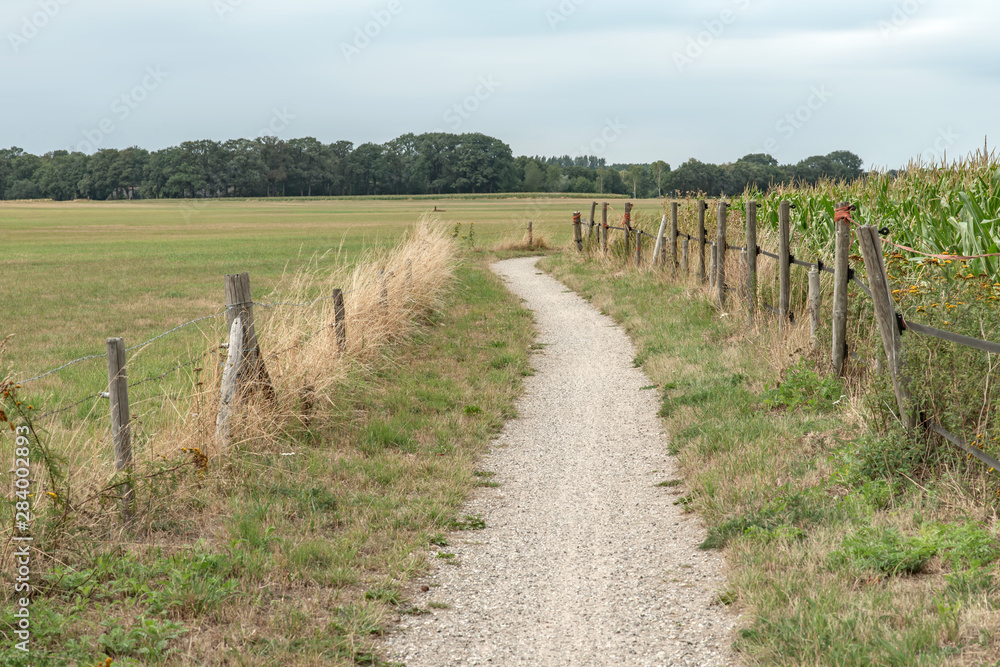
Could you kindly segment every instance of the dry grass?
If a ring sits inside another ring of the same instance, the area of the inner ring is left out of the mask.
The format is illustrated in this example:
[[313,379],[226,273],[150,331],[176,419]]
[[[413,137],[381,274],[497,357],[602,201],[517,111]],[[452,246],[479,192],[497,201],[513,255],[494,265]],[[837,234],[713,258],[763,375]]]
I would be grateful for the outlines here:
[[[320,257],[283,279],[263,303],[306,303],[339,287],[345,292],[347,344],[343,352],[337,349],[332,300],[327,299],[307,307],[283,306],[267,309],[256,307],[255,322],[262,353],[275,389],[274,403],[249,394],[243,402],[237,422],[234,446],[261,451],[280,449],[287,436],[335,413],[330,411],[347,376],[363,373],[367,364],[379,358],[385,346],[407,336],[421,315],[434,307],[453,274],[457,248],[439,223],[425,219],[394,248],[370,250],[346,270],[336,253]],[[136,483],[152,483],[164,461],[177,462],[181,452],[189,465],[201,466],[201,454],[212,460],[224,456],[215,437],[218,391],[226,351],[216,343],[227,339],[223,320],[214,320],[214,328],[205,329],[206,347],[202,361],[183,386],[167,386],[166,395],[136,400],[131,404]],[[33,477],[38,502],[54,505],[90,524],[103,526],[109,536],[119,532],[113,480],[119,481],[110,452],[110,432],[84,420],[66,429],[60,424],[39,434],[49,444],[55,459],[64,460],[65,482],[53,487],[39,469]],[[11,525],[0,531],[0,543],[6,545],[1,563],[9,564]],[[137,350],[128,360],[127,367],[138,366],[153,346]],[[12,459],[11,440],[3,440],[3,454]],[[106,409],[106,402],[95,402],[92,412]]]

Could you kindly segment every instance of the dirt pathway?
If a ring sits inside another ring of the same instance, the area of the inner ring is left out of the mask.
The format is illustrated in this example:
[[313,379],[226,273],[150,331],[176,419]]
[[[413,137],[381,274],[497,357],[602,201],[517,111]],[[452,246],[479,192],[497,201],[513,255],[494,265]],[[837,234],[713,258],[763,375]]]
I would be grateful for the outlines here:
[[519,417],[508,423],[482,468],[495,473],[499,488],[483,488],[462,512],[483,515],[486,530],[452,533],[441,552],[454,553],[456,564],[441,563],[427,582],[432,588],[413,601],[422,608],[434,602],[450,605],[428,615],[404,618],[399,628],[386,638],[386,653],[409,667],[457,665],[725,665],[735,663],[729,647],[735,619],[722,605],[712,603],[725,584],[720,556],[696,549],[705,534],[699,519],[672,504],[678,496],[657,484],[677,476],[658,417],[657,391],[642,389],[652,383],[632,362],[636,352],[622,330],[579,297],[535,268],[536,257],[503,261],[492,267],[535,314],[543,351],[533,359],[537,374],[527,379],[526,391],[518,405]]

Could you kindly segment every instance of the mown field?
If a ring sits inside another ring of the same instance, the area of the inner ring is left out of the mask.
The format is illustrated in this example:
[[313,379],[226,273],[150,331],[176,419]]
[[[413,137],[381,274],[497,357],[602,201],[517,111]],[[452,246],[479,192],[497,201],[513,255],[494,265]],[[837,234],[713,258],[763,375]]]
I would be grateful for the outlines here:
[[[193,319],[222,311],[224,274],[250,271],[255,301],[279,303],[326,296],[335,285],[348,289],[348,346],[342,358],[327,328],[332,316],[328,306],[257,308],[258,335],[278,394],[274,405],[250,397],[232,450],[220,452],[214,437],[214,417],[225,327],[223,316],[201,322],[128,354],[129,382],[152,380],[131,390],[135,467],[131,474],[113,472],[106,399],[93,398],[53,418],[36,416],[107,387],[106,361],[100,356],[23,386],[16,395],[39,426],[32,437],[33,631],[30,661],[13,648],[13,547],[7,538],[2,551],[2,664],[91,665],[110,658],[117,664],[376,664],[371,642],[395,612],[421,613],[419,598],[407,585],[427,564],[421,550],[453,528],[475,528],[477,520],[455,514],[471,489],[490,480],[475,474],[475,462],[506,418],[530,365],[531,318],[486,269],[484,244],[518,246],[530,218],[537,238],[564,239],[571,234],[570,213],[590,200],[462,200],[424,200],[339,200],[280,202],[5,203],[0,208],[5,314],[4,372],[19,381],[82,355],[102,355],[107,336],[123,336],[130,347]],[[125,481],[135,488],[135,520],[123,527],[119,510]],[[379,269],[392,269],[388,309],[382,306],[373,279]],[[9,538],[17,498],[12,485],[1,510]],[[414,228],[427,212],[441,221],[427,231]],[[3,457],[13,461],[13,440],[3,440]],[[4,406],[12,421],[21,422],[11,398]],[[413,289],[401,266],[412,258]],[[157,376],[187,359],[198,363]]]

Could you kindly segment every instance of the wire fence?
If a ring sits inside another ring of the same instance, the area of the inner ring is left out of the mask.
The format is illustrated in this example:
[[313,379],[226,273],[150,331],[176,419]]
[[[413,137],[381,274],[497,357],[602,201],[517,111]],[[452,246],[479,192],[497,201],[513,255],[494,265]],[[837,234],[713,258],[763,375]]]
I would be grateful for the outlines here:
[[[640,229],[634,229],[629,225],[621,226],[601,225],[605,231],[619,231],[625,233],[626,249],[629,236],[634,235],[636,239],[647,237],[661,244],[665,256],[668,243],[672,245],[672,270],[677,271],[680,266],[677,255],[677,240],[684,239],[701,244],[700,251],[703,255],[707,248],[717,251],[720,247],[745,254],[750,252],[749,244],[738,246],[727,242],[709,241],[705,235],[703,211],[708,210],[707,202],[698,201],[699,223],[702,229],[702,237],[679,232],[676,204],[672,210],[670,235],[654,235]],[[894,308],[895,325],[900,335],[907,331],[994,354],[1000,354],[1000,343],[968,336],[907,320]],[[858,277],[854,268],[848,266],[846,276],[838,276],[837,270],[826,265],[819,259],[815,262],[802,261],[789,252],[784,258],[780,252],[770,252],[757,246],[753,250],[755,255],[769,258],[785,265],[785,270],[793,265],[807,270],[830,274],[854,286],[874,303],[872,288]],[[964,439],[948,431],[942,425],[922,419],[921,425],[990,467],[992,473],[1000,471],[1000,461]],[[735,287],[724,284],[724,266],[716,268],[717,275],[701,276],[703,282],[719,276],[723,282],[716,286],[720,295],[740,291]],[[957,260],[976,258],[953,255],[930,255],[888,241],[897,248],[934,258]],[[775,307],[771,304],[759,302],[764,309],[780,317],[787,317],[794,323],[794,314],[789,310]],[[850,207],[846,213],[838,210],[837,224],[845,223],[849,239],[854,232],[849,225],[853,222],[848,212],[855,207]],[[758,294],[745,293],[752,316],[753,307],[758,301]],[[748,224],[756,225],[756,203],[753,216],[748,213]],[[747,290],[751,284],[756,288],[756,276],[748,281]],[[787,228],[781,232],[787,240],[790,234]],[[782,303],[788,303],[787,293],[782,295]],[[880,232],[884,237],[890,231],[883,228]],[[631,261],[627,251],[624,258],[625,262]],[[653,257],[654,262],[661,262],[662,257]],[[665,230],[667,216],[664,216],[664,224],[660,228]],[[725,202],[720,202],[719,207],[729,207]],[[787,217],[778,224],[788,224]],[[637,252],[636,263],[642,260]],[[724,221],[724,215],[720,213],[720,222]],[[607,243],[605,239],[604,248],[607,253]],[[577,218],[573,224],[581,223]],[[756,228],[752,232],[756,238]]]

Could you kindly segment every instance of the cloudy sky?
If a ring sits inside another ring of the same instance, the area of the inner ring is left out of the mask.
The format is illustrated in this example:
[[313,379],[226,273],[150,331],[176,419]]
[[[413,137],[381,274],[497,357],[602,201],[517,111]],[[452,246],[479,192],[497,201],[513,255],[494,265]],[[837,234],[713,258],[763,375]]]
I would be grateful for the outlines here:
[[478,0],[331,0],[0,0],[2,103],[0,107],[0,144],[42,153],[50,150],[140,146],[153,150],[193,139],[224,139],[274,134],[283,138],[313,136],[323,141],[382,142],[409,131],[483,132],[508,142],[516,155],[598,154],[615,163],[667,160],[673,167],[692,157],[711,162],[730,162],[748,153],[768,152],[784,163],[843,148],[858,153],[868,166],[899,166],[914,157],[960,156],[1000,137],[1000,39],[1000,4],[983,0],[841,0],[835,3],[780,0]]

